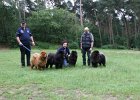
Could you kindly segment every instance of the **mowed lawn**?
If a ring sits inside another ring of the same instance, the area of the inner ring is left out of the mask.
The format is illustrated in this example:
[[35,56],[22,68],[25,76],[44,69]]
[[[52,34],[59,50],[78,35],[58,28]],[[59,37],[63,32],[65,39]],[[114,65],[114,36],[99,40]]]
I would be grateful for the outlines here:
[[[88,66],[82,66],[82,59],[80,50],[76,50],[78,51],[78,61],[75,67],[59,69],[49,69],[42,71],[35,70],[31,70],[29,67],[21,68],[20,65],[20,53],[18,49],[10,50],[0,50],[0,100],[140,100],[140,51],[126,50],[106,50],[100,49],[100,51],[104,53],[106,55],[107,61],[106,67],[93,68]],[[34,49],[33,48],[32,52],[40,52],[40,50]],[[55,52],[55,50],[46,50],[46,52]]]

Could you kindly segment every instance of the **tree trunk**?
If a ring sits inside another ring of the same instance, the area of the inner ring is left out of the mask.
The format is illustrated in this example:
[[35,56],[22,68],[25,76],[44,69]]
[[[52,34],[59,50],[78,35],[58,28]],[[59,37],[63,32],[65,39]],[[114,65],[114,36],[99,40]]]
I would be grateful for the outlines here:
[[135,32],[134,35],[134,39],[136,42],[137,34],[137,28],[136,17],[134,19],[134,28]]
[[26,5],[25,0],[24,0],[24,11],[23,12],[24,22],[26,18],[26,11],[25,10],[26,6],[25,5]]
[[110,36],[109,34],[110,44],[112,44],[114,45],[114,37],[112,24],[112,16],[110,14],[108,19],[109,21],[109,32]]
[[117,24],[115,24],[116,32],[117,36],[119,36],[119,34]]
[[129,48],[129,36],[128,29],[127,24],[128,26],[126,18],[124,18],[124,27],[125,25],[124,29],[125,27],[125,31],[127,42],[127,48]]
[[17,0],[16,0],[16,2],[18,9],[19,19],[19,23],[21,20],[21,13],[19,5],[19,1]]
[[100,41],[100,45],[102,48],[102,37],[101,33],[100,22],[99,24],[99,29],[98,27],[99,31]]
[[111,27],[111,36],[113,46],[114,44],[114,35],[113,30],[112,19],[113,19],[111,15],[110,15]]
[[82,5],[81,0],[80,1],[80,22],[82,27],[83,25],[83,18],[82,9]]
[[102,48],[102,38],[100,26],[100,23],[97,17],[96,10],[95,13],[96,20],[98,23],[97,27],[98,25],[98,31],[100,39],[100,45]]
[[109,32],[108,30],[109,34],[109,40],[110,44],[112,44],[111,41],[111,27],[110,22],[110,18],[108,18],[108,28]]

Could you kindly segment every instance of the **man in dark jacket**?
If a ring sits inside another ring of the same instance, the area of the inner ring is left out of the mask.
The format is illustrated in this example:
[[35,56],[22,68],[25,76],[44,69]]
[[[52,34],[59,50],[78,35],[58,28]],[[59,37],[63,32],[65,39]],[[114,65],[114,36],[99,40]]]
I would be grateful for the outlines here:
[[18,29],[16,33],[16,39],[20,47],[21,57],[21,66],[24,67],[25,65],[25,53],[26,55],[26,59],[27,57],[26,63],[27,61],[27,66],[30,66],[30,57],[31,45],[35,46],[33,45],[35,45],[34,40],[29,28],[26,27],[26,22],[21,22],[21,25]]
[[84,32],[81,37],[81,42],[80,40],[81,44],[82,55],[83,61],[83,65],[86,65],[86,52],[87,54],[88,58],[87,62],[89,67],[90,65],[90,56],[92,48],[93,48],[94,38],[92,34],[92,33],[89,32],[89,28],[87,27],[85,27],[84,30]]
[[62,51],[64,52],[64,58],[63,65],[66,66],[68,65],[68,56],[70,55],[70,51],[68,47],[68,42],[66,40],[62,42],[62,47],[60,47],[57,51],[57,52]]

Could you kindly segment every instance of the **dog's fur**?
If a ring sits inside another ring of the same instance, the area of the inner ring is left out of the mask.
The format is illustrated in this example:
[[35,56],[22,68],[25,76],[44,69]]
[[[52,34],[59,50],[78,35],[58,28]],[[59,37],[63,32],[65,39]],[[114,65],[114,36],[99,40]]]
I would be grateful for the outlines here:
[[104,54],[99,52],[100,51],[96,50],[92,52],[91,55],[90,60],[92,64],[92,67],[98,67],[98,63],[101,67],[101,65],[106,66],[106,59]]
[[55,68],[58,69],[62,68],[64,59],[64,51],[60,51],[55,54],[51,53],[48,54],[47,65],[46,63],[46,68],[50,67],[49,66],[49,64],[51,69],[54,64],[55,66]]
[[51,69],[54,63],[54,58],[55,54],[53,53],[49,53],[48,56],[46,67],[47,69],[49,66],[49,64]]
[[40,55],[39,53],[34,53],[31,59],[31,68],[32,70],[35,66],[36,69],[42,70],[40,69],[45,69],[45,68],[47,61],[47,53],[45,51],[41,51]]
[[64,57],[64,51],[60,51],[56,53],[54,57],[54,62],[56,70],[57,69],[61,69],[63,65]]
[[77,51],[72,51],[69,57],[69,65],[75,66],[76,62],[77,62],[77,58],[78,56]]

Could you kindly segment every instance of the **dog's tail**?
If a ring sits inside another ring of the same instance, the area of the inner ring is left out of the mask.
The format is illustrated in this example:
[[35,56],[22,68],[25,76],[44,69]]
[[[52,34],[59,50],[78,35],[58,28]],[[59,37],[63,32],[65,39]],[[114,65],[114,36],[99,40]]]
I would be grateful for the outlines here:
[[33,56],[34,60],[35,59],[41,54],[37,53],[34,53]]

